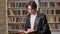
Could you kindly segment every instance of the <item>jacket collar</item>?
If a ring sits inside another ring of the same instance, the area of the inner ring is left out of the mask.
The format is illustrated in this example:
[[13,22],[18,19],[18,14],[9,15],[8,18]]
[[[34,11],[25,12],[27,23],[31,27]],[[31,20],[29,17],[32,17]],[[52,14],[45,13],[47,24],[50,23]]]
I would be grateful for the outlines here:
[[[38,25],[40,17],[40,14],[37,10],[37,15],[35,19],[34,26],[34,30],[37,30]],[[31,14],[29,14],[29,24],[30,22],[30,18]],[[30,26],[31,28],[31,23]]]

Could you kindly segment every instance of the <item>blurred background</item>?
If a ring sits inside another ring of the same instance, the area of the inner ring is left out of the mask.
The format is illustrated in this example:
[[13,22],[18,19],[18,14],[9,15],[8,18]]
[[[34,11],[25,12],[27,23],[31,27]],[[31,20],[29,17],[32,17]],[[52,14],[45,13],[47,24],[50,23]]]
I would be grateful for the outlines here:
[[37,5],[37,10],[41,12],[39,13],[43,13],[47,15],[46,16],[50,29],[52,33],[53,34],[60,34],[60,0],[0,0],[0,34],[18,34],[20,32],[18,31],[23,31],[24,29],[24,25],[26,21],[26,16],[29,14],[26,8],[26,3],[28,3],[30,1],[35,1]]

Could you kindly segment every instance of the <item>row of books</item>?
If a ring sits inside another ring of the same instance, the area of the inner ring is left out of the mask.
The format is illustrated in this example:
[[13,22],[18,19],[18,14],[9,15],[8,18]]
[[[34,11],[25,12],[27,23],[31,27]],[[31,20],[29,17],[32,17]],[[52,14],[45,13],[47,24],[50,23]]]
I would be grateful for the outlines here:
[[15,7],[13,8],[18,7],[26,7],[26,1],[25,3],[17,2],[18,3],[14,2],[8,2],[7,5],[9,7]]
[[17,10],[9,9],[11,10],[7,10],[8,15],[13,15],[11,16],[18,15],[27,15],[28,13],[28,11],[26,10]]
[[[40,7],[60,7],[60,2],[40,2],[39,5],[40,3]],[[26,7],[26,2],[24,3],[18,2],[20,3],[14,2],[8,2],[7,5],[9,7]]]
[[51,10],[53,9],[46,9],[48,10],[44,9],[40,9],[40,13],[43,13],[49,15],[56,15],[60,14],[60,10],[55,9]]
[[[26,17],[8,17],[8,22],[16,22],[14,23],[19,22],[26,22]],[[53,16],[47,16],[47,19],[48,23],[58,22],[56,23],[60,22],[60,17],[56,16],[51,17]]]
[[8,31],[8,34],[18,34],[18,32]]
[[26,34],[22,32],[21,32],[9,31],[8,30],[8,34]]
[[[8,13],[8,15],[13,15],[11,16],[18,15],[25,15],[29,14],[27,10],[15,10],[11,9],[7,11]],[[40,9],[40,12],[43,13],[48,14],[46,15],[51,14],[60,14],[60,10],[53,10],[47,9],[49,10]]]
[[60,2],[39,2],[40,7],[60,7]]
[[24,26],[25,22],[24,24],[20,23],[17,24],[15,23],[16,24],[12,23],[10,24],[8,24],[8,30],[24,30]]
[[14,23],[19,22],[26,22],[26,17],[8,17],[8,22],[16,22]]
[[52,30],[56,29],[57,30],[58,29],[59,31],[60,27],[60,24],[49,24],[50,29]]
[[[24,30],[24,24],[8,24],[8,30],[11,30],[9,31],[14,30]],[[50,22],[49,26],[51,30],[58,29],[60,29],[60,23],[58,24],[59,23],[51,24]]]
[[56,16],[47,16],[47,19],[48,23],[60,23],[60,17]]
[[[12,2],[16,1],[14,2],[19,1],[32,1],[30,0],[7,0],[10,1],[14,1]],[[36,0],[31,0],[34,1]]]

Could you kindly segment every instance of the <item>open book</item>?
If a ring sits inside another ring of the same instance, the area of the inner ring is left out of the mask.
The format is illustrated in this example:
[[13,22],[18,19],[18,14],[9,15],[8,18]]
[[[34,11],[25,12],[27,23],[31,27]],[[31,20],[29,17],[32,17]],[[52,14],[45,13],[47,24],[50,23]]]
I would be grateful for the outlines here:
[[37,31],[33,30],[27,30],[29,31],[24,31],[25,34],[33,34]]
[[25,31],[26,30],[21,30],[20,29],[19,34],[35,34],[36,31],[34,30],[30,30],[32,29]]

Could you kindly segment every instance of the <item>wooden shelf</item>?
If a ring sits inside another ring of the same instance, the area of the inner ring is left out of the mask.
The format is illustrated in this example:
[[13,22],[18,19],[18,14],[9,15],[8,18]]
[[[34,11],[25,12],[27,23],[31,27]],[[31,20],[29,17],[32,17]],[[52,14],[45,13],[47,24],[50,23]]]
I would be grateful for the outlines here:
[[60,28],[60,2],[57,2],[53,1],[55,2],[44,0],[45,1],[41,0],[39,1],[38,1],[40,8],[39,7],[40,13],[42,13],[46,14],[46,16],[50,29],[55,31],[60,30],[59,26]]

